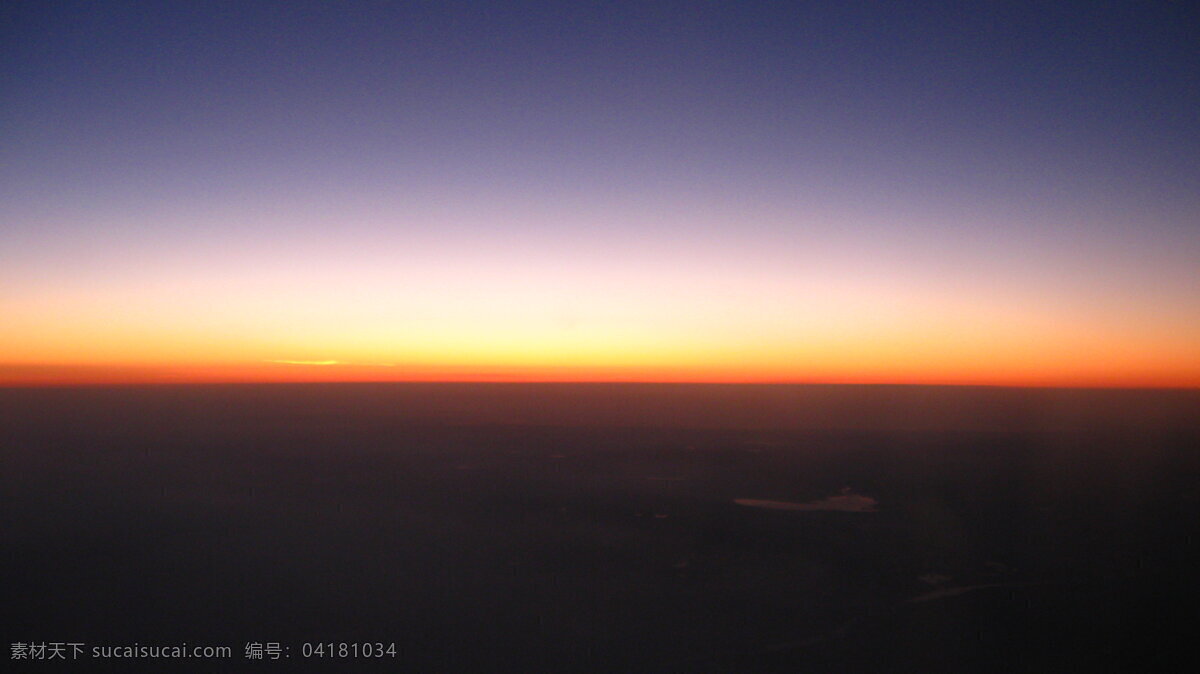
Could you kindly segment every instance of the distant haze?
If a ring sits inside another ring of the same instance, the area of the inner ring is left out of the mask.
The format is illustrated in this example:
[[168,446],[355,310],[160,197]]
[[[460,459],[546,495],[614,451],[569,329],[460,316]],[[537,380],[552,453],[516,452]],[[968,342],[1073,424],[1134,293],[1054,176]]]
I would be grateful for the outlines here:
[[284,419],[303,429],[343,430],[357,435],[413,426],[536,426],[590,428],[637,428],[763,431],[762,448],[773,448],[771,431],[1094,431],[1130,433],[1136,441],[1153,444],[1157,433],[1200,430],[1200,391],[843,385],[571,384],[471,383],[173,385],[104,387],[0,388],[0,425],[13,430],[54,424],[64,427],[99,425],[116,429],[148,425],[176,431],[234,427],[254,429],[266,419]]

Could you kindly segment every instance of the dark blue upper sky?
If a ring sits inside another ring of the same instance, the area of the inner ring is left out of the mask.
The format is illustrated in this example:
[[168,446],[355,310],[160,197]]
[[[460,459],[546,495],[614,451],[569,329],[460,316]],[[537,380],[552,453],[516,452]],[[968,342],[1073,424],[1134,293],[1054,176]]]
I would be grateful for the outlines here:
[[541,181],[643,181],[646,175],[689,175],[702,181],[759,171],[788,181],[806,173],[906,183],[1015,196],[1056,186],[1106,199],[1114,189],[1178,199],[1195,192],[1200,141],[1197,16],[1183,3],[576,3],[20,2],[6,10],[3,117],[7,184],[119,184],[171,190],[173,181],[206,180],[218,188],[250,178],[268,182],[281,171],[318,184],[328,173],[388,181],[378,168],[448,180],[485,180],[497,163],[511,167],[508,179]]

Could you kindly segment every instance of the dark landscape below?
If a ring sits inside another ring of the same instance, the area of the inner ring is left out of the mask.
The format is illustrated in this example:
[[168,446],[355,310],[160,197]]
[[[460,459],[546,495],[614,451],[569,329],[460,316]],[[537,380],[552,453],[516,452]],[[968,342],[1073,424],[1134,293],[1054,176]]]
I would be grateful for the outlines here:
[[[1184,671],[1194,659],[1200,509],[1200,392],[873,386],[752,386],[597,384],[296,384],[0,389],[0,565],[4,642],[228,645],[234,656],[225,662],[135,662],[149,671],[282,669],[441,671],[722,671],[873,672]],[[397,656],[378,659],[303,658],[302,643],[395,642]],[[280,662],[245,660],[247,642],[276,642],[291,650]],[[130,662],[79,660],[60,668],[129,670]],[[28,662],[22,670],[49,670],[51,663]]]

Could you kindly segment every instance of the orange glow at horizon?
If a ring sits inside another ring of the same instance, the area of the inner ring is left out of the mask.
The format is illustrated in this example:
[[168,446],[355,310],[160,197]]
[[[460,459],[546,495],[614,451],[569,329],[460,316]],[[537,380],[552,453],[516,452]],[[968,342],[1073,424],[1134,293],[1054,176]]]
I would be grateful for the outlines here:
[[[931,384],[1096,387],[1200,387],[1200,315],[1194,313],[1187,278],[1159,288],[1131,271],[1119,278],[1079,268],[1058,278],[1015,274],[962,261],[913,260],[882,250],[859,250],[830,243],[786,253],[761,246],[744,250],[650,244],[625,258],[597,243],[595,251],[528,243],[516,247],[482,241],[478,248],[403,247],[382,240],[372,247],[310,247],[174,253],[181,257],[139,266],[106,265],[101,271],[68,269],[0,297],[0,386],[237,382],[491,381]],[[398,266],[391,254],[404,249],[406,264]]]
[[240,363],[112,363],[0,364],[0,386],[65,386],[218,383],[262,383],[413,382],[421,381],[534,383],[539,382],[609,382],[755,384],[877,384],[1108,388],[1200,388],[1200,366],[1182,370],[1167,363],[1107,363],[1103,369],[1085,367],[1084,363],[1024,362],[992,363],[990,368],[968,364],[890,361],[865,358],[859,368],[845,362],[812,363],[807,366],[773,367],[764,361],[721,364],[553,365],[486,363],[416,363],[398,364],[281,360]]
[[243,366],[196,368],[152,368],[89,366],[46,366],[25,368],[0,367],[0,387],[58,387],[184,384],[395,383],[416,382],[481,383],[589,383],[822,385],[827,384],[987,386],[1028,388],[1167,389],[1200,389],[1200,379],[1165,376],[1158,378],[1083,378],[1050,376],[1034,377],[928,376],[902,379],[884,376],[856,376],[803,378],[705,375],[701,373],[647,371],[643,372],[580,369],[544,371],[516,369],[432,368],[415,370],[401,376],[375,371],[324,373],[288,373]]
[[1167,334],[1090,334],[1083,330],[1053,332],[1045,326],[928,318],[874,323],[855,319],[818,325],[770,319],[732,330],[715,318],[706,326],[684,320],[681,328],[647,325],[645,320],[587,329],[458,324],[400,333],[382,328],[338,331],[336,320],[289,333],[282,330],[219,334],[204,329],[187,332],[173,326],[124,326],[92,319],[57,328],[55,339],[17,340],[7,334],[6,359],[0,360],[0,386],[92,385],[96,384],[421,381],[813,383],[926,384],[1097,387],[1200,387],[1200,357],[1187,339]]

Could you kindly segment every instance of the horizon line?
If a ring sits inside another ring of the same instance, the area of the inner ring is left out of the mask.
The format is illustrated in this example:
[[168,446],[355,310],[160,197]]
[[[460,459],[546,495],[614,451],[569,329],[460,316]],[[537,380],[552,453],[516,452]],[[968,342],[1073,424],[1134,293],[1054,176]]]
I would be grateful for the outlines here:
[[144,381],[93,381],[63,382],[43,381],[9,382],[0,381],[0,390],[51,389],[247,386],[376,385],[486,385],[509,386],[626,386],[633,385],[656,386],[735,387],[883,387],[1050,390],[1101,391],[1159,391],[1200,392],[1200,385],[1030,383],[860,381],[776,380],[769,381],[711,380],[566,380],[556,379],[534,380],[498,379],[323,380],[312,380]]

